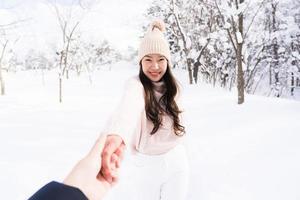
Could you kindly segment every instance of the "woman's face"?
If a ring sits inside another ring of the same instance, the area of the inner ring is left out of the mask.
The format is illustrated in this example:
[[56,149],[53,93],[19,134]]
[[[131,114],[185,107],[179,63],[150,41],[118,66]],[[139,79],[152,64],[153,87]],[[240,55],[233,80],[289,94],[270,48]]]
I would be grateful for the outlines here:
[[159,54],[149,54],[145,56],[144,56],[141,62],[142,66],[143,73],[152,81],[156,82],[161,80],[167,69],[167,59],[163,56]]

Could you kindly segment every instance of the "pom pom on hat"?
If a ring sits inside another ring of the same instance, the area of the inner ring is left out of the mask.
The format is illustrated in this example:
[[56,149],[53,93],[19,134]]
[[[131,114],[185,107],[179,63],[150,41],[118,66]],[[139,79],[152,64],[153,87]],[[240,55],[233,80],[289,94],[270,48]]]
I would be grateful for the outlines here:
[[158,28],[161,32],[165,32],[166,31],[165,27],[165,23],[161,20],[157,19],[158,20],[153,21],[151,25],[151,30],[154,30],[154,28]]
[[156,20],[151,23],[151,24],[148,31],[147,32],[144,37],[141,41],[138,53],[138,61],[140,62],[143,58],[145,56],[149,54],[159,54],[165,56],[171,66],[171,62],[170,57],[171,59],[169,44],[165,37],[164,36],[163,32],[167,31],[166,30],[165,27],[165,23],[161,20]]

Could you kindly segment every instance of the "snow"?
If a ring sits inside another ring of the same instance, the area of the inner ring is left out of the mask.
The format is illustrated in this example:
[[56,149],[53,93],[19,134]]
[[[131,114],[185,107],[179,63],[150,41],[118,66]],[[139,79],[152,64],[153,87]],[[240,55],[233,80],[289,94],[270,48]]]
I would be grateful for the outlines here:
[[227,35],[222,35],[219,37],[220,41],[222,41],[224,43],[228,41],[228,39]]
[[[212,199],[225,200],[263,200],[267,199],[278,200],[286,199],[295,200],[300,198],[300,159],[299,133],[300,127],[299,119],[300,107],[300,102],[289,100],[247,95],[244,105],[237,105],[237,92],[228,92],[202,83],[198,85],[188,85],[187,73],[182,71],[173,71],[184,87],[184,101],[186,113],[187,145],[191,168],[190,190],[188,196],[188,200],[208,200]],[[86,76],[78,77],[72,73],[70,80],[64,81],[64,99],[62,104],[58,104],[57,76],[55,72],[44,73],[44,80],[40,71],[26,72],[19,72],[15,74],[4,73],[7,89],[7,96],[0,96],[0,133],[2,137],[0,144],[0,160],[1,193],[2,199],[8,199],[21,200],[26,199],[40,187],[49,181],[54,180],[61,181],[72,167],[89,149],[93,144],[105,122],[121,95],[124,81],[129,77],[137,73],[138,68],[133,64],[123,62],[112,66],[111,70],[102,70],[92,74],[93,83],[91,84]],[[122,199],[130,199],[130,194],[125,194]],[[121,189],[120,185],[112,191],[116,193]]]
[[227,22],[225,22],[224,27],[226,29],[227,29],[231,28],[231,24]]
[[0,24],[2,25],[6,25],[12,23],[16,20],[16,17],[10,12],[4,9],[1,9],[0,7]]
[[194,49],[191,49],[190,52],[190,54],[189,54],[191,58],[197,58],[199,56],[199,52]]
[[295,58],[300,60],[300,54],[298,52],[294,51],[292,53],[293,58],[294,56]]
[[280,47],[278,50],[278,53],[283,53],[287,50],[283,47]]
[[190,37],[187,36],[186,39],[186,47],[187,49],[191,49],[192,45],[192,41],[191,41]]
[[238,6],[239,8],[235,10],[235,14],[234,12],[235,15],[239,15],[244,12],[247,7],[247,3],[245,1],[244,3],[240,3]]
[[241,32],[237,31],[236,34],[237,37],[237,41],[239,44],[243,43],[243,38]]
[[207,38],[201,37],[198,42],[199,42],[200,45],[203,46],[208,42],[206,41],[210,38]]

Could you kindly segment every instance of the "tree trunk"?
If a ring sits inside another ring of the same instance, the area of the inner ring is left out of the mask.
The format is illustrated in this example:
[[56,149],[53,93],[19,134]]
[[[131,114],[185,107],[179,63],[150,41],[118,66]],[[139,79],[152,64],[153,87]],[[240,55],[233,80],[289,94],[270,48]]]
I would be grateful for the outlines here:
[[2,66],[0,62],[0,83],[1,91],[1,95],[5,95],[5,85],[2,74]]
[[291,96],[294,96],[294,89],[295,85],[294,74],[295,73],[291,72],[291,88],[290,93],[291,91]]
[[63,56],[64,58],[64,51],[61,51],[60,63],[59,65],[60,69],[59,74],[59,102],[62,103],[62,85],[63,79],[62,81],[63,77],[63,71],[62,67],[63,63],[62,63],[64,59]]
[[201,57],[204,53],[204,51],[207,47],[211,40],[209,37],[207,40],[207,43],[202,47],[200,52],[196,60],[197,61],[193,63],[194,67],[193,68],[193,73],[194,81],[197,85],[198,79],[199,68],[201,64],[200,61]]
[[171,1],[172,11],[172,13],[175,19],[176,24],[183,42],[184,50],[183,49],[186,58],[187,68],[188,66],[189,83],[192,84],[193,84],[193,79],[192,66],[189,61],[188,58],[189,60],[189,53],[190,49],[187,48],[187,39],[184,34],[182,29],[181,28],[180,22],[178,18],[177,13],[175,13],[174,9],[175,5],[174,7],[174,1]]
[[[244,41],[240,42],[240,44],[237,40],[237,52],[236,50],[237,56],[237,80],[238,98],[238,104],[240,104],[244,103],[244,77],[242,63],[242,50]],[[243,37],[243,14],[240,14],[238,18],[238,30]],[[244,1],[245,0],[240,0],[240,3],[243,3]]]
[[5,51],[8,41],[7,39],[2,49],[2,51],[0,59],[0,83],[1,91],[1,95],[5,95],[5,84],[2,73],[2,62],[4,55]]
[[[281,92],[279,87],[282,87],[280,86],[279,73],[279,62],[280,58],[278,51],[279,51],[279,47],[277,39],[277,37],[275,37],[272,41],[272,47],[273,53],[272,57],[273,57],[271,62],[272,70],[274,77],[274,83],[272,83],[274,87],[276,93],[275,95],[276,97],[280,97]],[[272,8],[272,28],[271,32],[275,33],[277,31],[276,20],[276,15],[278,2],[274,2],[271,4]]]
[[237,44],[237,81],[238,97],[238,104],[242,104],[244,101],[244,78],[242,64],[242,44]]
[[189,79],[189,83],[192,84],[193,84],[192,70],[191,66],[192,65],[188,64],[188,69]]
[[194,82],[197,84],[198,80],[198,76],[199,70],[200,62],[196,62],[195,64],[194,62],[193,73]]
[[62,103],[62,77],[63,76],[59,75],[59,102]]
[[188,58],[188,53],[186,53],[186,61],[188,69],[189,81],[190,84],[193,84],[193,75],[192,64],[190,60]]

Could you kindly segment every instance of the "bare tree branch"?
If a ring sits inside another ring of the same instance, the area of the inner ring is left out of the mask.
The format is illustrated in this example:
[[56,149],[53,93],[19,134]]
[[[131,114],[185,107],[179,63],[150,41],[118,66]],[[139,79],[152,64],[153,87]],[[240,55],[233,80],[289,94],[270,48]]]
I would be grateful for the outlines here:
[[233,30],[233,34],[236,44],[238,44],[238,40],[236,32],[237,32],[237,30],[235,22],[233,16],[231,16],[231,23]]
[[250,82],[254,76],[256,72],[256,69],[259,63],[261,62],[262,58],[261,56],[260,58],[261,53],[264,51],[265,47],[264,45],[263,47],[259,52],[257,56],[258,58],[253,68],[253,70],[251,70],[249,77],[245,85],[245,89],[246,88],[249,86]]
[[174,16],[176,24],[183,40],[184,46],[185,50],[186,48],[186,39],[184,34],[181,28],[181,27],[178,17],[175,12],[174,9],[175,5],[174,7],[174,1],[171,1],[172,4],[172,8],[171,8],[173,16]]
[[1,91],[1,95],[4,95],[5,93],[5,85],[2,75],[2,62],[4,55],[8,42],[8,40],[6,40],[2,48],[2,50],[0,60],[0,81]]
[[7,24],[0,24],[0,28],[4,28],[16,25],[21,21],[15,21]]
[[2,63],[2,60],[4,56],[4,53],[8,43],[8,41],[7,39],[4,43],[4,45],[3,45],[0,59],[0,63]]
[[67,63],[68,56],[70,44],[72,39],[73,34],[76,28],[79,24],[79,22],[77,22],[71,31],[70,35],[65,36],[67,37],[67,44],[65,52],[65,66],[62,73],[63,75],[66,70],[68,66]]
[[204,51],[210,42],[211,40],[211,38],[209,38],[208,37],[207,42],[204,46],[205,47],[202,47],[198,57],[197,56],[197,61],[200,62],[200,59]]
[[[226,28],[226,30],[228,34],[230,40],[236,53],[237,53],[237,48],[235,44],[229,29],[230,28]],[[216,0],[215,1],[215,6],[217,9],[220,15],[223,16],[223,15],[216,1]],[[234,26],[234,22],[232,18],[232,24],[233,22],[232,26]]]
[[262,7],[264,2],[266,1],[264,0],[263,0],[259,6],[259,7],[256,12],[252,18],[250,23],[244,35],[244,38],[246,38],[251,27],[254,21],[254,20],[256,17],[259,11]]

